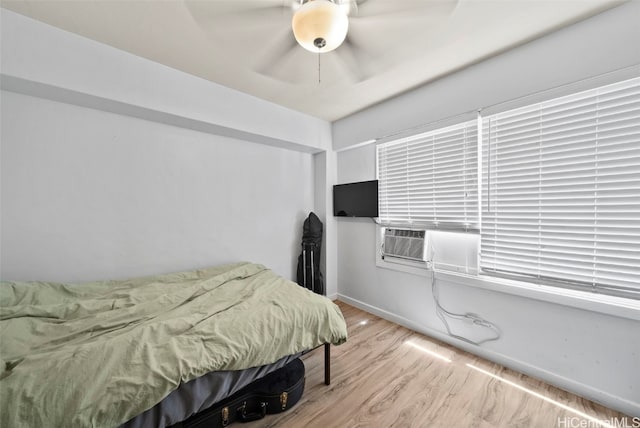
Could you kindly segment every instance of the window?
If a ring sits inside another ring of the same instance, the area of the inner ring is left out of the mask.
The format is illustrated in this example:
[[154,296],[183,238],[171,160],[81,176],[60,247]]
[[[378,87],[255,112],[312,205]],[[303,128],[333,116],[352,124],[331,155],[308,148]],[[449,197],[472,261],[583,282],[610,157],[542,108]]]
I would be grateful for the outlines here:
[[383,224],[416,225],[423,227],[447,229],[478,230],[477,131],[477,121],[472,121],[384,144],[377,146],[380,219]]
[[640,298],[640,77],[623,82],[486,117],[483,122],[481,269],[491,274],[521,277],[543,283],[589,289],[593,291]]
[[[451,230],[480,231],[480,268],[485,274],[556,286],[560,286],[640,299],[640,78],[636,78],[488,116],[480,121],[472,121],[379,145],[377,149],[380,219],[386,225]],[[478,169],[478,151],[483,155]],[[478,127],[483,135],[479,142]],[[478,193],[479,176],[482,192]]]

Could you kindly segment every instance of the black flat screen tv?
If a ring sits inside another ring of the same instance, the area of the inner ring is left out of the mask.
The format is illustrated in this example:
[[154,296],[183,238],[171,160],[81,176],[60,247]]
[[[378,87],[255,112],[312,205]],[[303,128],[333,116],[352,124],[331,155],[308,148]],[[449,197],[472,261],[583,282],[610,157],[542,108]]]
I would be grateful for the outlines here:
[[334,216],[349,217],[378,217],[378,180],[371,180],[362,182],[334,185],[333,190],[333,200]]

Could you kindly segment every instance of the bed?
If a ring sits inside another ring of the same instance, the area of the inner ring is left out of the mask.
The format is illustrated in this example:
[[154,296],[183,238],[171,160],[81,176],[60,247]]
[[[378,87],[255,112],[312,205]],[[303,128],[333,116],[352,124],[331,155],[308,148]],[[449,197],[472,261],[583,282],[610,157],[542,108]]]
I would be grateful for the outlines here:
[[[346,326],[340,310],[329,300],[280,277],[262,265],[243,262],[206,269],[125,280],[96,282],[77,285],[41,282],[3,282],[0,287],[0,356],[3,369],[0,379],[0,426],[12,427],[31,426],[117,427],[123,424],[147,423],[137,417],[152,412],[163,401],[191,384],[201,389],[213,388],[211,396],[186,410],[193,414],[212,400],[239,388],[242,383],[261,376],[302,352],[327,344],[339,345],[347,339]],[[245,381],[226,386],[219,395],[217,385],[228,381],[214,378],[226,372],[237,375]],[[173,419],[151,422],[157,426],[177,421]],[[177,401],[190,402],[190,390]],[[204,383],[208,376],[213,376],[213,383]]]

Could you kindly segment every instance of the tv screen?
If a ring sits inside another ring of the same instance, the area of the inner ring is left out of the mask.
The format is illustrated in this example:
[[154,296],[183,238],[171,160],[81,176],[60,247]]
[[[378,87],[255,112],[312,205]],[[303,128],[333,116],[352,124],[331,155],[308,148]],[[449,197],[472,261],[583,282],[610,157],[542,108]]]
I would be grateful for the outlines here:
[[333,188],[333,200],[334,216],[355,217],[378,217],[378,180],[336,185]]

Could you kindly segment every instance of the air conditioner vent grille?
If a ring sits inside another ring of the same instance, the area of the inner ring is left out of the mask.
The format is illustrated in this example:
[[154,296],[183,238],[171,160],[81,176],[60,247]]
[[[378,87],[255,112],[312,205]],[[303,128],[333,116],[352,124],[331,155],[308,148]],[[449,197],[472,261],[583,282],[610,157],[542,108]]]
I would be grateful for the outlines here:
[[412,230],[406,229],[386,228],[384,234],[384,241],[382,253],[384,257],[394,257],[419,261],[425,261],[425,244],[426,232],[423,230]]

